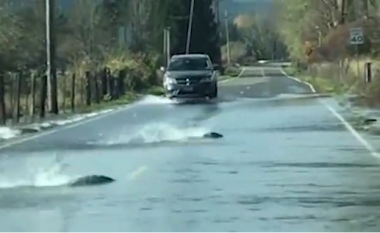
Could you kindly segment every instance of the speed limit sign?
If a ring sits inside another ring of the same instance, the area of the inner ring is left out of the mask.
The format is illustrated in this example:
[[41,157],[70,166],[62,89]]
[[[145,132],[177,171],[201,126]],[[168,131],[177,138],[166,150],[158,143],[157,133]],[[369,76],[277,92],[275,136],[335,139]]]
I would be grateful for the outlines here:
[[352,45],[356,45],[363,44],[364,42],[363,30],[360,26],[359,28],[350,28],[350,44]]

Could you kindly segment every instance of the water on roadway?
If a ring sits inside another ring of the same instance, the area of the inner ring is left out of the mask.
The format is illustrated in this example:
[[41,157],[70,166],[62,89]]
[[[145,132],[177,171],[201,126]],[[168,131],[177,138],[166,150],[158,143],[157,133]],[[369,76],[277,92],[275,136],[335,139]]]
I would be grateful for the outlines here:
[[[277,67],[251,67],[238,79],[220,84],[220,101],[209,104],[177,105],[159,97],[149,97],[129,108],[90,122],[2,149],[0,156],[0,231],[366,231],[379,230],[380,174],[377,162],[312,93],[308,87],[284,76]],[[116,178],[116,182],[108,185],[76,188],[62,186],[78,175],[101,174]],[[214,140],[201,138],[203,133],[214,131],[224,134],[225,138]],[[322,98],[338,110],[330,98]]]

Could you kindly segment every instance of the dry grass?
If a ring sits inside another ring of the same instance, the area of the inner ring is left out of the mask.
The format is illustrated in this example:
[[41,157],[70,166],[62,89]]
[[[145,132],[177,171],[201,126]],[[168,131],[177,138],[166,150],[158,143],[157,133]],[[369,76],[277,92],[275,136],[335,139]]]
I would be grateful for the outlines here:
[[[380,106],[380,60],[368,58],[361,58],[358,60],[353,59],[336,62],[327,62],[309,65],[308,70],[301,72],[300,76],[305,80],[313,84],[318,91],[331,93],[339,95],[344,94],[350,94],[357,95],[359,100],[356,104],[374,107]],[[372,81],[368,84],[365,79],[365,65],[368,61],[372,63]],[[289,72],[295,73],[295,70],[288,69]]]
[[[303,77],[315,85],[320,91],[329,92],[340,94],[345,94],[347,93],[361,96],[364,104],[372,106],[380,105],[380,59],[376,57],[374,52],[377,48],[379,44],[371,43],[371,39],[373,35],[373,28],[379,23],[372,19],[362,19],[343,25],[341,25],[329,31],[319,47],[313,47],[311,42],[305,40],[305,45],[312,52],[306,53],[305,51],[307,65],[307,69],[302,71]],[[348,44],[349,38],[349,27],[363,27],[365,38],[365,44],[360,46],[356,49]],[[372,62],[372,82],[366,84],[366,63]],[[355,53],[359,52],[359,56]]]

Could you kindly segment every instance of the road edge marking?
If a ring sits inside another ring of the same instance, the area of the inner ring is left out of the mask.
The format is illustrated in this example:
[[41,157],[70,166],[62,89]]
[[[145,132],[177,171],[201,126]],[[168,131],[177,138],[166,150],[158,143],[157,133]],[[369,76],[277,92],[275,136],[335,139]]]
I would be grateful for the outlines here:
[[[371,155],[375,157],[380,158],[380,155],[372,145],[366,140],[364,138],[347,120],[345,120],[343,116],[336,111],[333,107],[322,100],[318,97],[318,101],[329,110],[329,112],[339,120],[351,134]],[[280,68],[282,73],[284,74],[284,76],[297,82],[306,85],[310,88],[313,93],[317,93],[314,87],[311,83],[304,81],[303,81],[298,78],[290,76],[282,69],[284,68]]]
[[246,69],[246,67],[242,67],[242,68],[239,74],[237,75],[239,76],[229,78],[224,80],[219,81],[219,83],[223,83],[228,82],[237,78],[240,78],[245,71]]
[[79,121],[74,123],[70,123],[66,125],[58,127],[58,128],[50,130],[44,132],[42,131],[33,135],[29,136],[25,136],[24,138],[17,139],[7,142],[5,141],[3,145],[0,145],[0,150],[5,149],[11,147],[15,145],[21,144],[25,142],[30,141],[60,132],[61,131],[67,130],[72,128],[99,120],[104,118],[108,116],[114,115],[121,112],[129,110],[133,107],[134,107],[132,102],[131,104],[127,104],[126,106],[119,108],[117,108],[114,110],[91,117]]

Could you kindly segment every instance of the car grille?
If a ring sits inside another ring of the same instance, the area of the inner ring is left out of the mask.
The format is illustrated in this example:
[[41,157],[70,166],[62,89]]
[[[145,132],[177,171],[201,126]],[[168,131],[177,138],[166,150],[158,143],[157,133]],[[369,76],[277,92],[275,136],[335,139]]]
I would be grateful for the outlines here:
[[188,83],[190,85],[198,84],[204,77],[205,79],[205,76],[193,76],[189,77],[182,77],[176,78],[177,83],[181,85],[186,85]]

